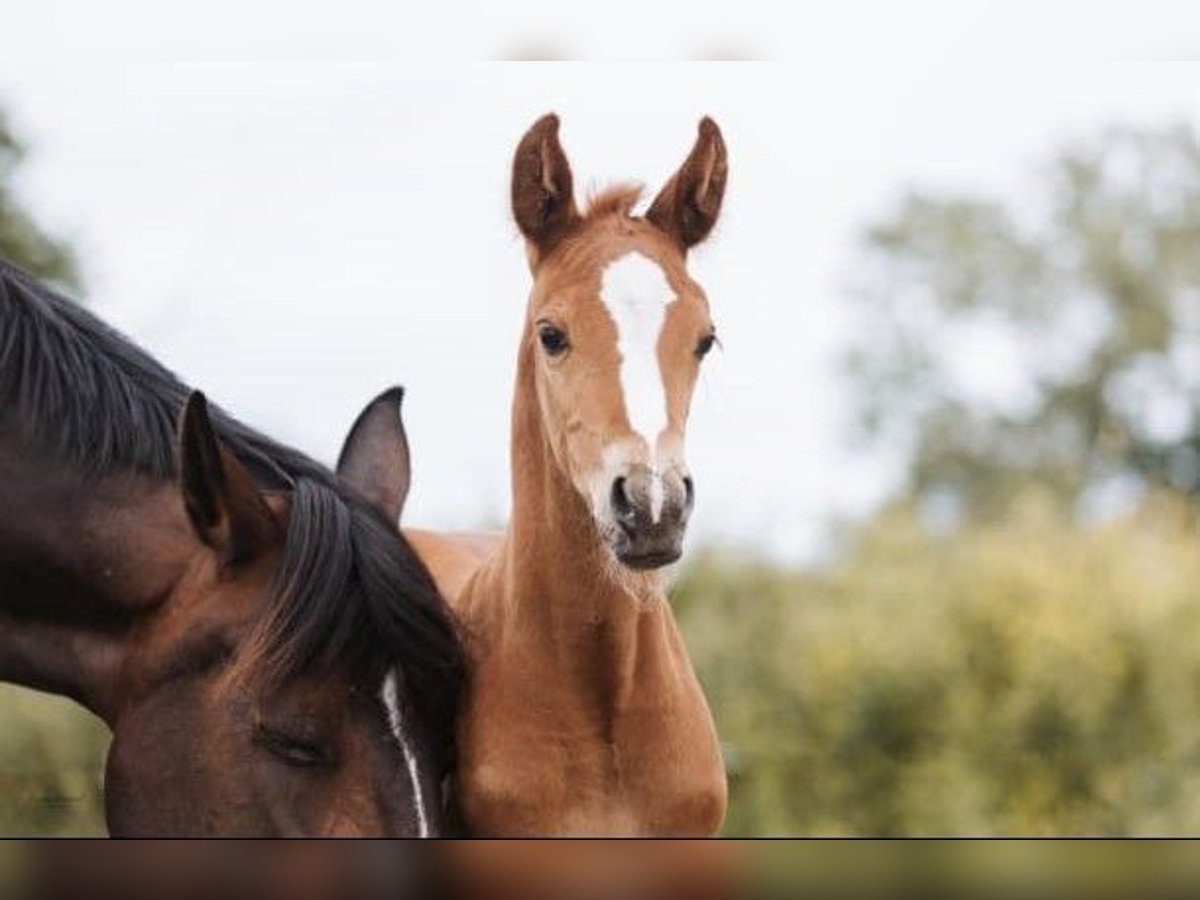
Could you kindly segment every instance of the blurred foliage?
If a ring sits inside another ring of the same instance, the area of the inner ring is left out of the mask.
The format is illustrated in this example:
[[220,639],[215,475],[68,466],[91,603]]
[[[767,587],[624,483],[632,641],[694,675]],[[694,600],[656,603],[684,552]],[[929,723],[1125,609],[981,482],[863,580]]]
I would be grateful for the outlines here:
[[0,109],[0,256],[76,295],[81,285],[78,264],[75,254],[66,243],[48,234],[16,198],[13,187],[14,179],[26,154],[25,147],[11,131],[4,113]]
[[1113,129],[1070,148],[1044,168],[1030,190],[999,199],[910,192],[893,212],[867,230],[855,288],[860,326],[850,361],[867,436],[911,447],[910,490],[942,511],[981,518],[1001,514],[1018,486],[1034,481],[1069,505],[1129,497],[1165,484],[1200,497],[1200,143],[1191,127],[1154,130]]
[[110,738],[106,725],[69,700],[0,683],[0,835],[96,835],[105,833],[102,784],[104,763]]
[[794,571],[707,555],[688,569],[673,596],[690,652],[713,706],[732,775],[727,834],[1144,834],[1200,832],[1200,550],[1196,512],[1180,498],[1154,496],[1125,518],[1084,528],[1066,520],[1052,492],[1024,494],[1005,523],[973,524],[945,536],[927,531],[912,504],[896,506],[848,537],[845,556],[828,567]]

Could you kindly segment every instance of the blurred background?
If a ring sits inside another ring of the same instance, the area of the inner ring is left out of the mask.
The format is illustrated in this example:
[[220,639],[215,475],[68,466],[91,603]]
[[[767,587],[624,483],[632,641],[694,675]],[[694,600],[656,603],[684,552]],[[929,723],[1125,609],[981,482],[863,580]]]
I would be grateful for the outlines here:
[[[543,111],[557,110],[580,191],[633,178],[653,194],[684,157],[703,113],[722,124],[732,168],[723,219],[690,265],[708,292],[724,349],[706,361],[688,437],[699,502],[673,601],[724,741],[733,792],[727,834],[1151,834],[1200,832],[1200,66],[1159,63],[952,63],[997,33],[1017,34],[1024,14],[977,3],[978,14],[864,39],[880,52],[870,66],[821,50],[805,64],[550,66],[346,63],[315,16],[292,23],[315,42],[292,54],[230,41],[227,55],[192,53],[182,30],[164,45],[135,45],[119,19],[95,21],[65,40],[83,59],[68,68],[47,57],[54,18],[31,11],[21,55],[0,61],[0,253],[63,287],[239,417],[330,462],[360,406],[387,384],[403,382],[415,473],[406,524],[458,528],[502,525],[508,510],[508,404],[529,274],[507,204],[510,155],[523,130]],[[0,685],[0,833],[101,832],[104,727],[66,701]],[[1178,52],[1176,29],[1127,29],[1097,14],[1090,32],[1071,17],[1046,16],[1036,37],[1087,35],[1089,51],[1149,56]],[[494,40],[484,56],[570,56],[581,49],[550,31]],[[679,56],[770,56],[777,36],[733,37],[724,44],[680,38]],[[111,38],[124,59],[88,67],[87,52]],[[851,35],[853,22],[836,18],[825,27]],[[928,48],[929,62],[896,50]]]

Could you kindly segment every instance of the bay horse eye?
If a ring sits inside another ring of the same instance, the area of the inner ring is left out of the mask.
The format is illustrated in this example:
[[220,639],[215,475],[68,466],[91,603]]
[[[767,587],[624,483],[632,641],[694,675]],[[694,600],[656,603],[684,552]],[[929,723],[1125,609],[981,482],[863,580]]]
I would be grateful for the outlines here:
[[255,742],[287,765],[299,768],[330,768],[333,764],[332,755],[315,743],[283,732],[277,729],[260,726],[257,730],[254,737]]
[[552,325],[544,324],[539,327],[538,335],[541,344],[549,355],[556,356],[568,349],[569,343],[565,332]]
[[698,358],[703,359],[709,353],[716,341],[716,337],[714,333],[709,333],[700,339],[695,349],[695,353]]

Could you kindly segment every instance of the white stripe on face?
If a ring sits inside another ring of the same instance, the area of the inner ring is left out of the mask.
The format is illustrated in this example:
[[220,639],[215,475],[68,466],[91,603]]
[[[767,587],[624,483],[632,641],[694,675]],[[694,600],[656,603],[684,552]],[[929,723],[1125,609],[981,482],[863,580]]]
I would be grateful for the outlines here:
[[430,834],[425,805],[418,774],[415,756],[404,732],[399,703],[397,677],[393,669],[386,675],[381,692],[381,699],[387,713],[391,731],[400,747],[403,754],[413,793],[418,830],[418,837],[427,838]]
[[657,353],[657,346],[663,325],[667,306],[676,299],[662,267],[640,252],[632,251],[607,265],[602,278],[601,297],[617,329],[619,353],[621,357],[620,380],[630,427],[646,442],[652,471],[651,488],[652,519],[658,521],[663,501],[661,477],[657,467],[657,442],[668,423],[665,390]]

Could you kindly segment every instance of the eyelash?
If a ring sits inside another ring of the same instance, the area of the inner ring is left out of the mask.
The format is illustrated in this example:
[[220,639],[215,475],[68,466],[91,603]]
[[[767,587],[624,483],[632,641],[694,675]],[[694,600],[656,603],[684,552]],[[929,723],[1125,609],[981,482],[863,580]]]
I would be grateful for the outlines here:
[[316,743],[286,734],[276,729],[259,726],[254,737],[255,743],[274,755],[286,764],[301,768],[328,768],[333,765],[333,761],[328,753]]

